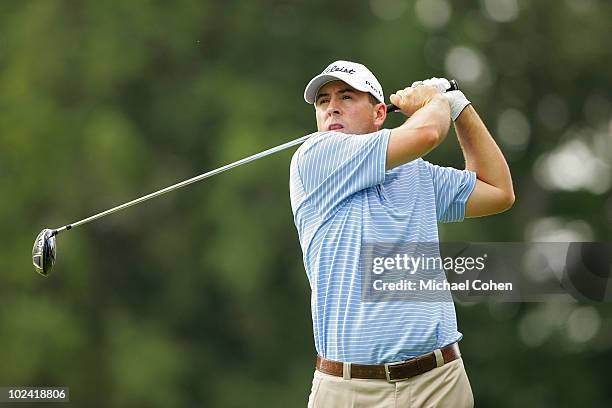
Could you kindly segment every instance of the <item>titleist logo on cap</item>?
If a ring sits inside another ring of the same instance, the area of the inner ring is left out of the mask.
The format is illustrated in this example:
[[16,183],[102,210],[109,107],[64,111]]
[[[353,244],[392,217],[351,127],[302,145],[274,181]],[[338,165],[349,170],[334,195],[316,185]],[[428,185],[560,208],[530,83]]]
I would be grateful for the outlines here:
[[[332,65],[324,70],[322,74],[326,74],[334,72],[341,72],[349,74],[353,74],[356,73],[356,70],[352,68],[344,67],[345,66]],[[367,84],[371,90],[382,97],[383,97],[383,95],[381,91],[375,86],[366,79],[364,79],[365,84]]]
[[340,66],[332,65],[322,72],[324,73],[339,72],[337,71],[342,72],[350,74],[352,74],[356,72],[354,69]]

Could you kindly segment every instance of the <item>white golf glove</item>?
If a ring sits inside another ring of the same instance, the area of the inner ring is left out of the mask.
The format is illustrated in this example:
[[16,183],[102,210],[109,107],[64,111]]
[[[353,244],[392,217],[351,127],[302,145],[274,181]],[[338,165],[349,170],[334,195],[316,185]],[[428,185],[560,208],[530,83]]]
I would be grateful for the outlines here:
[[433,77],[422,81],[416,81],[410,86],[413,87],[423,85],[432,86],[442,93],[447,99],[449,103],[451,112],[451,118],[455,121],[461,113],[465,107],[471,103],[460,90],[446,91],[451,88],[450,82],[444,78]]

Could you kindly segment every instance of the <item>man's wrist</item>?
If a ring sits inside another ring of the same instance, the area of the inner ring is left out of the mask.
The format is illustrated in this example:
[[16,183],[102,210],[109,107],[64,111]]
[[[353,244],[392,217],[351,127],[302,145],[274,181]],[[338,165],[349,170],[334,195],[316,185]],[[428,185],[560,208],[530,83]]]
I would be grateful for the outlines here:
[[442,93],[438,93],[434,95],[422,106],[424,106],[430,103],[437,103],[449,105],[450,102],[448,100]]
[[442,94],[438,94],[434,96],[433,96],[426,105],[428,104],[432,104],[434,106],[438,109],[444,110],[449,109],[450,111],[450,101]]
[[459,116],[467,106],[471,104],[471,103],[459,89],[454,91],[450,91],[443,94],[448,101],[450,108],[450,112],[452,120],[456,121]]

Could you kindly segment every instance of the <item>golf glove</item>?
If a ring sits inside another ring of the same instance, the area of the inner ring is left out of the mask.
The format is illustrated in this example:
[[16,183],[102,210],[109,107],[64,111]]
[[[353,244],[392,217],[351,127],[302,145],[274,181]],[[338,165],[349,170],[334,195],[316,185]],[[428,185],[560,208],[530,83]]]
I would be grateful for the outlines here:
[[410,86],[414,87],[420,85],[432,86],[442,93],[447,99],[449,103],[451,112],[451,116],[454,122],[465,108],[465,107],[471,103],[460,90],[449,91],[445,91],[451,88],[450,82],[444,78],[433,77],[422,81],[416,81]]

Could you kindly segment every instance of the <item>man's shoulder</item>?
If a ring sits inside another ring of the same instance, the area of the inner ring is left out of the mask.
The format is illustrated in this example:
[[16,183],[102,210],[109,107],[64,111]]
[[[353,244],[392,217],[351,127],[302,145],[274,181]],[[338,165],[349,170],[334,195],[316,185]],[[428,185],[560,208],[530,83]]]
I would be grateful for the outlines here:
[[382,129],[375,132],[364,134],[350,134],[334,131],[326,131],[316,132],[299,147],[294,154],[294,156],[298,156],[303,153],[319,147],[329,147],[338,142],[350,141],[356,138],[378,135],[382,135],[390,130],[386,129]]
[[[382,129],[375,132],[364,134],[350,134],[334,131],[325,131],[313,133],[294,153],[291,160],[291,168],[304,165],[306,163],[311,164],[316,166],[329,164],[330,161],[338,160],[363,148],[365,145],[361,143],[352,143],[353,141],[357,142],[357,138],[371,138],[377,136],[383,136],[389,129]],[[361,139],[361,141],[366,141],[366,139]]]
[[290,174],[292,178],[299,173],[299,166],[302,162],[306,154],[309,152],[319,144],[327,137],[332,133],[338,133],[336,132],[315,132],[303,143],[299,147],[293,154],[290,163]]
[[324,148],[325,141],[339,140],[348,136],[341,133],[331,131],[333,132],[316,132],[303,143],[294,153],[291,160],[291,167],[296,166],[305,156],[309,156],[309,153],[313,152],[320,148]]
[[350,136],[343,133],[338,132],[334,131],[323,131],[321,132],[316,132],[301,145],[298,151],[303,151],[308,150],[319,144],[320,144],[326,141],[339,140],[345,139]]

